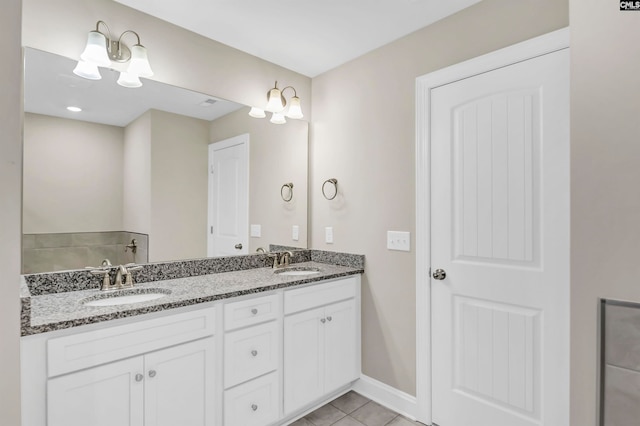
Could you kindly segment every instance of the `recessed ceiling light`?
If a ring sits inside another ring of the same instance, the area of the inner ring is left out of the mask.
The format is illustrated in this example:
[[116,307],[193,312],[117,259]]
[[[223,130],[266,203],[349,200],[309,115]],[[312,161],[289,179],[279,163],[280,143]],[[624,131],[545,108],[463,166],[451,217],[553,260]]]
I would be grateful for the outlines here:
[[68,110],[72,112],[81,112],[82,110],[81,108],[74,106],[68,106],[67,109]]

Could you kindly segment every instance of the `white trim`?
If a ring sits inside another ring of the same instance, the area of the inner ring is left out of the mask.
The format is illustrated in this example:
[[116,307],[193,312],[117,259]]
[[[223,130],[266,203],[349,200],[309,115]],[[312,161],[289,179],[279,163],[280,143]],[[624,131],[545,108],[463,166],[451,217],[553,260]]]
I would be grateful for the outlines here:
[[432,408],[431,403],[431,313],[430,277],[428,272],[430,267],[430,100],[431,89],[479,74],[569,47],[569,29],[565,28],[460,63],[416,78],[416,377],[416,402],[415,415],[417,420],[431,425]]
[[417,408],[417,402],[415,397],[372,378],[365,375],[361,375],[360,379],[353,383],[353,390],[361,395],[386,407],[412,420],[416,420]]

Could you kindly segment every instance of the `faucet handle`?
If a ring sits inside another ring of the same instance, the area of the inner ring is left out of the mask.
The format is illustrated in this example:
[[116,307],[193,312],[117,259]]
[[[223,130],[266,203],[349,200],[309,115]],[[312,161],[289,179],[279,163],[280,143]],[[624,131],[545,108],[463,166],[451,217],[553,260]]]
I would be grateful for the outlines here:
[[137,265],[137,267],[135,263],[129,263],[124,265],[128,272],[139,270],[143,268],[143,266],[141,265]]
[[125,279],[125,283],[122,285],[125,287],[133,287],[134,285],[131,272],[137,270],[142,269],[142,265],[135,266],[135,264],[134,263],[130,263],[123,266],[126,268]]
[[102,283],[100,289],[102,290],[106,290],[110,289],[111,285],[110,277],[109,273],[110,273],[109,269],[104,268],[100,268],[86,267],[86,269],[89,269],[89,273],[93,275],[101,275],[103,276]]

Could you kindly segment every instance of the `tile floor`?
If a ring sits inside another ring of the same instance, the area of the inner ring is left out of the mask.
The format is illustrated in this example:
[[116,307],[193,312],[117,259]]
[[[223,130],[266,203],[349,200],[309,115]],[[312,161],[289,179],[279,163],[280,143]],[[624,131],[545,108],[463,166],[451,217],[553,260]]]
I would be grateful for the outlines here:
[[399,426],[417,426],[423,424],[412,421],[352,391],[351,391],[321,407],[302,418],[291,424],[291,426]]

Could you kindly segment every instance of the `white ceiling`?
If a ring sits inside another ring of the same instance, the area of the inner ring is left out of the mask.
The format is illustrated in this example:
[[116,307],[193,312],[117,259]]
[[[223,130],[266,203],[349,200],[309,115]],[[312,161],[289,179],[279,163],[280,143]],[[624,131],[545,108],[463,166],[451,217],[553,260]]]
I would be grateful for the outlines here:
[[133,8],[307,76],[314,77],[374,49],[404,36],[474,4],[482,0],[238,0],[114,0]]
[[[149,80],[143,79],[143,86],[139,88],[125,88],[116,83],[119,73],[111,69],[99,68],[103,79],[95,81],[85,79],[72,74],[76,61],[54,54],[29,48],[25,50],[25,100],[24,108],[27,112],[123,127],[150,109],[165,111],[210,121],[243,107],[239,104],[204,94]],[[82,108],[82,112],[75,113],[67,110],[67,106],[76,106]],[[204,106],[200,105],[209,100]]]

